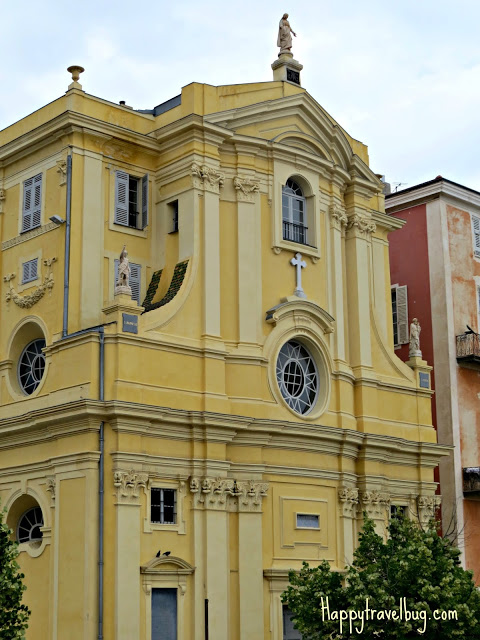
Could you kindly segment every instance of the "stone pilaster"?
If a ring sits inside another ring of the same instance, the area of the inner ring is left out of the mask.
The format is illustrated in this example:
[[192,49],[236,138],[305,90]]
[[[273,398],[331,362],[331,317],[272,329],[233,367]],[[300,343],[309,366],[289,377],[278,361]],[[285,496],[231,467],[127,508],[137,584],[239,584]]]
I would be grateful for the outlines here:
[[343,544],[344,561],[347,565],[352,562],[356,536],[356,522],[357,510],[359,502],[359,492],[357,488],[347,487],[343,487],[338,490],[338,497],[340,504],[340,516],[342,521],[343,531]]

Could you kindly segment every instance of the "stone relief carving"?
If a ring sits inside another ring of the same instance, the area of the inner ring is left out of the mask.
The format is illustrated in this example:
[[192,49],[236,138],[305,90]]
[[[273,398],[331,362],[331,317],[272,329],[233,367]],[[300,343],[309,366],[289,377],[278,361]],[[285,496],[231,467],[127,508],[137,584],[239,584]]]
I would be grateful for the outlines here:
[[3,242],[1,246],[1,250],[3,251],[19,244],[27,241],[33,238],[43,234],[54,229],[59,229],[59,225],[53,222],[46,223],[47,224],[15,237]]
[[417,504],[418,512],[419,519],[422,525],[426,525],[431,518],[435,518],[436,512],[441,504],[441,496],[435,495],[429,496],[418,496],[417,500]]
[[6,198],[6,191],[4,188],[0,188],[0,213],[3,213],[3,204]]
[[344,517],[355,518],[357,513],[357,509],[359,501],[359,492],[357,488],[349,488],[345,487],[339,489],[338,494],[339,500],[341,504],[342,508],[342,514]]
[[362,495],[362,508],[367,514],[369,518],[376,519],[384,518],[386,516],[386,512],[390,505],[390,494],[374,490],[372,491],[364,491]]
[[204,165],[200,166],[196,163],[192,163],[191,173],[193,181],[193,186],[196,188],[204,188],[218,194],[220,189],[224,184],[225,178],[224,174],[211,167]]
[[242,178],[239,176],[233,177],[233,184],[235,189],[237,193],[238,200],[248,202],[254,202],[254,197],[255,193],[258,193],[260,189],[260,185],[259,181],[253,180],[250,177]]
[[331,225],[336,229],[344,232],[348,222],[348,219],[343,208],[339,204],[334,204],[330,206]]
[[51,495],[51,501],[53,505],[55,501],[56,483],[55,477],[51,476],[53,477],[47,477],[46,480],[46,489]]
[[353,216],[349,217],[346,228],[347,230],[354,229],[358,230],[361,234],[366,235],[376,232],[376,224],[372,221],[355,213]]
[[8,303],[11,299],[18,306],[21,308],[30,308],[42,298],[47,290],[50,292],[53,287],[54,283],[52,268],[52,264],[58,259],[54,257],[50,259],[44,260],[43,263],[47,268],[47,272],[42,283],[33,293],[23,296],[16,292],[12,285],[12,280],[16,277],[15,273],[8,274],[3,278],[5,283],[9,284],[9,289],[6,294],[5,298]]
[[57,168],[57,172],[59,175],[59,182],[60,186],[62,186],[66,184],[67,163],[66,159],[61,159],[56,162]]
[[128,471],[114,471],[114,485],[117,490],[117,497],[119,502],[130,503],[138,503],[140,495],[140,488],[145,489],[148,479],[148,475],[144,473],[139,473],[133,470]]
[[194,508],[198,508],[233,511],[261,511],[262,505],[262,499],[267,496],[268,483],[258,482],[252,480],[246,481],[239,481],[229,478],[217,478],[205,477],[201,479],[197,477],[192,477],[190,481],[190,491],[193,495],[193,502]]

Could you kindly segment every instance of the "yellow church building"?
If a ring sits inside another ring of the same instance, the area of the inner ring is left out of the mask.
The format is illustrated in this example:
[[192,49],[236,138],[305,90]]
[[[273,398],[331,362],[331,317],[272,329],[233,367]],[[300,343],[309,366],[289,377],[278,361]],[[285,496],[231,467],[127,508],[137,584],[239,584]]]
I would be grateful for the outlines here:
[[301,65],[286,51],[273,63],[273,81],[216,87],[192,82],[176,97],[143,112],[87,94],[79,83],[81,67],[70,67],[74,79],[63,96],[0,132],[1,303],[0,308],[0,501],[20,550],[19,561],[27,587],[24,600],[32,610],[27,640],[282,640],[290,635],[280,596],[288,583],[288,571],[326,559],[339,571],[350,561],[365,510],[383,532],[391,511],[401,509],[424,521],[438,505],[432,472],[448,449],[437,445],[431,422],[430,366],[417,356],[405,364],[394,355],[387,235],[403,223],[385,214],[381,181],[369,167],[367,147],[348,135],[300,84]]

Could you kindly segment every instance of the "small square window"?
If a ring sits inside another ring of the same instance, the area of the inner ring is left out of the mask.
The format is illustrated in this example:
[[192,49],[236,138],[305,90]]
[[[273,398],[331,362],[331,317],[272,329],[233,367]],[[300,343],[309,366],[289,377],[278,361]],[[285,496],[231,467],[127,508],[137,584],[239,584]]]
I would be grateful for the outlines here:
[[151,508],[150,519],[152,523],[163,524],[176,524],[176,490],[172,489],[155,488],[151,488]]
[[297,528],[320,529],[319,519],[319,515],[313,514],[296,514],[296,524]]
[[390,507],[390,517],[407,517],[408,513],[408,507],[404,505],[396,505],[392,504]]

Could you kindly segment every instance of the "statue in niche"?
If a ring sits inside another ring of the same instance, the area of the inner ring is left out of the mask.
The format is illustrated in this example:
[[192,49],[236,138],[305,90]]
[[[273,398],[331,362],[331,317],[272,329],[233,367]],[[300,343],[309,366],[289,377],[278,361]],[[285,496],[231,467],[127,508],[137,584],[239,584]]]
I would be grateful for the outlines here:
[[292,33],[296,38],[296,33],[292,30],[288,20],[288,14],[284,13],[280,21],[279,25],[279,29],[277,41],[277,45],[280,49],[279,56],[284,53],[291,53],[292,43]]
[[413,319],[410,325],[410,332],[409,353],[409,357],[422,356],[420,349],[420,336],[421,328],[419,322],[417,318],[413,318]]
[[131,295],[131,289],[129,285],[130,269],[128,255],[126,248],[126,245],[124,245],[119,258],[118,271],[118,275],[115,290],[115,294],[120,293],[126,293]]

